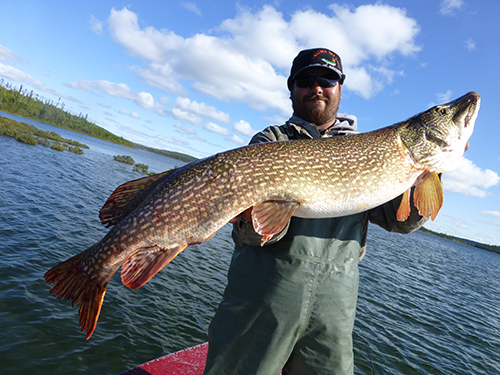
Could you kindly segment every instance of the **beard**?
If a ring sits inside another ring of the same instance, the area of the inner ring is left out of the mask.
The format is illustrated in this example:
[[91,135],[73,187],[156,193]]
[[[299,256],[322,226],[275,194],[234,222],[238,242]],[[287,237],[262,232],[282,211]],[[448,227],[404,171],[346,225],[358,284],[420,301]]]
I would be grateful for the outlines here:
[[[292,105],[295,115],[309,122],[319,126],[336,120],[337,113],[340,101],[340,97],[335,96],[330,99],[321,95],[312,94],[305,96],[300,100],[298,100],[292,96]],[[310,101],[318,99],[322,100],[325,105],[317,104]]]

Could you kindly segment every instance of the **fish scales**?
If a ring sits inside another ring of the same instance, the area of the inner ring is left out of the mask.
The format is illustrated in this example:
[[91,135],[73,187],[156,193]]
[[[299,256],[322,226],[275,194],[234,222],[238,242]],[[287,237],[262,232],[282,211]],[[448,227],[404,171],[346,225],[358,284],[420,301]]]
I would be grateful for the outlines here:
[[263,235],[263,244],[284,227],[292,215],[311,218],[343,216],[368,210],[403,194],[397,220],[405,220],[409,210],[410,189],[415,186],[414,202],[423,216],[434,218],[442,203],[442,192],[437,173],[448,172],[456,168],[467,146],[479,108],[480,98],[472,92],[456,100],[430,109],[403,122],[372,132],[342,137],[258,144],[227,151],[192,163],[176,170],[126,183],[117,188],[100,211],[102,223],[113,227],[100,242],[48,271],[45,276],[47,283],[54,284],[50,292],[60,299],[73,299],[73,305],[80,303],[80,324],[88,339],[94,331],[109,279],[122,266],[122,283],[134,289],[142,286],[187,246],[208,241],[227,221],[253,206],[252,219],[256,231]]
[[[209,211],[213,209],[215,215],[232,215],[262,200],[298,200],[302,208],[313,207],[320,205],[327,206],[342,199],[347,203],[351,201],[354,207],[359,206],[353,202],[364,193],[362,182],[369,182],[373,187],[384,186],[393,189],[396,185],[400,194],[408,188],[408,182],[401,184],[400,180],[407,180],[411,173],[419,175],[421,171],[414,171],[410,163],[405,163],[406,154],[402,153],[393,129],[386,129],[369,135],[334,139],[320,139],[312,141],[287,142],[282,144],[270,144],[247,147],[226,153],[222,157],[233,161],[228,169],[230,174],[234,176],[233,181],[224,182],[234,194],[234,198],[239,205],[227,207],[227,212],[221,212],[217,206],[207,207]],[[359,165],[353,165],[352,160],[371,159],[370,163]],[[309,217],[321,216],[321,212],[315,214],[311,209],[304,216]],[[304,168],[308,160],[314,161],[314,168]],[[206,194],[212,197],[214,192],[207,189]],[[251,186],[253,190],[249,191],[241,188]],[[332,141],[336,145],[333,153],[331,145]],[[241,168],[240,165],[250,165],[250,168]],[[276,158],[280,158],[281,163],[276,163]]]

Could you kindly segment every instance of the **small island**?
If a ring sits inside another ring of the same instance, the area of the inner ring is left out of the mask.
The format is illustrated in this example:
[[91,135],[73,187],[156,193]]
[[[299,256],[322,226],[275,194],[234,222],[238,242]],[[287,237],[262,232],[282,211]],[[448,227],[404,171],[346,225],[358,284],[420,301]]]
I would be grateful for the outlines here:
[[118,161],[122,163],[133,165],[135,163],[134,159],[130,156],[124,155],[117,155],[113,156],[114,160]]
[[61,137],[59,134],[42,130],[26,123],[20,122],[3,117],[0,117],[0,135],[1,135],[13,138],[20,142],[31,145],[38,145],[38,144],[49,147],[54,150],[59,151],[68,151],[77,154],[83,154],[82,148],[88,149],[88,146],[79,142]]
[[139,163],[135,163],[134,159],[130,156],[126,155],[116,155],[112,157],[114,158],[114,160],[127,164],[134,165],[133,170],[139,172],[143,174],[152,175],[157,174],[154,172],[149,172],[149,166],[144,164]]

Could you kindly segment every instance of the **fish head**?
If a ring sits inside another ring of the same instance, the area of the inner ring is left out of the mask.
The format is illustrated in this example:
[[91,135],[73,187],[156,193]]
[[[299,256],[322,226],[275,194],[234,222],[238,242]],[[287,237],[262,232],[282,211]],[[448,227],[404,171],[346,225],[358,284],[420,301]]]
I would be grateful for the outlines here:
[[446,104],[438,105],[409,119],[395,129],[408,152],[412,160],[419,169],[440,173],[447,173],[456,169],[460,163],[468,146],[468,141],[473,131],[480,105],[480,96],[474,92],[469,92],[463,96]]

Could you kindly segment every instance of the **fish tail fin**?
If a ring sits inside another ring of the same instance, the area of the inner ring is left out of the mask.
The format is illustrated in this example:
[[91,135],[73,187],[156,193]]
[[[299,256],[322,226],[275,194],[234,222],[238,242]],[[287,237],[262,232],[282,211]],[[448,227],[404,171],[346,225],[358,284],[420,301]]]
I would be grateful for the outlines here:
[[95,329],[109,280],[109,279],[103,283],[91,278],[81,267],[83,256],[85,251],[55,266],[45,273],[44,278],[49,285],[54,284],[49,292],[55,297],[63,300],[72,299],[72,307],[81,302],[79,309],[79,319],[82,332],[87,331],[86,338],[88,340]]

